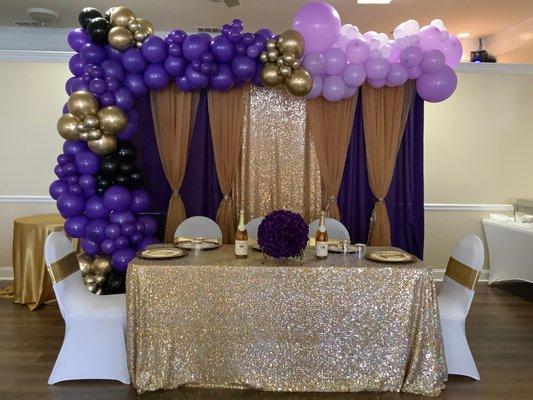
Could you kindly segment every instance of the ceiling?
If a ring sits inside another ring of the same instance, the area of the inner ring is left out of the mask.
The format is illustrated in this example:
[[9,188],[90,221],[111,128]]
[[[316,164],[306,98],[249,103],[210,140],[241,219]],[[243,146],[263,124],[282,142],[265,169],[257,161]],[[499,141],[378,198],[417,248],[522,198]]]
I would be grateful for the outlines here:
[[[178,27],[190,32],[201,26],[218,26],[235,18],[241,18],[245,23],[245,29],[251,32],[266,26],[277,32],[290,28],[292,16],[299,7],[308,0],[240,0],[240,6],[229,8],[222,2],[213,4],[210,0],[125,0],[118,2],[98,0],[16,0],[0,0],[0,26],[14,26],[9,21],[16,20],[27,20],[26,7],[46,7],[59,12],[60,18],[52,27],[64,28],[77,26],[77,16],[81,8],[90,5],[104,11],[109,7],[122,4],[131,8],[137,15],[152,21],[158,31],[166,31]],[[328,0],[339,11],[343,23],[351,23],[358,26],[361,31],[374,30],[380,32],[390,32],[400,23],[408,19],[416,19],[423,25],[436,18],[442,19],[451,33],[469,32],[475,37],[484,37],[497,34],[533,17],[533,0],[393,0],[390,5],[358,5],[356,0]]]

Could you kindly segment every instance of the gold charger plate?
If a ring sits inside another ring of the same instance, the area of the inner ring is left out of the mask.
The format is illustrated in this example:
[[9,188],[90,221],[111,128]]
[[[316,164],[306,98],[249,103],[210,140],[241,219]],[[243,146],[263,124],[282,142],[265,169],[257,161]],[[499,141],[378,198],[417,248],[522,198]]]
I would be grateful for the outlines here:
[[[211,250],[220,247],[220,243],[212,241],[203,241],[200,243],[202,251],[203,250]],[[195,244],[192,240],[190,241],[181,241],[176,243],[175,246],[178,248],[188,250],[194,250]]]
[[149,248],[139,252],[137,254],[139,257],[149,259],[163,259],[176,258],[184,256],[188,253],[181,249],[176,248],[172,247],[160,247],[158,248]]
[[373,251],[366,254],[365,257],[370,260],[388,263],[400,263],[412,261],[416,258],[412,255],[404,252],[389,250],[385,250],[381,251]]

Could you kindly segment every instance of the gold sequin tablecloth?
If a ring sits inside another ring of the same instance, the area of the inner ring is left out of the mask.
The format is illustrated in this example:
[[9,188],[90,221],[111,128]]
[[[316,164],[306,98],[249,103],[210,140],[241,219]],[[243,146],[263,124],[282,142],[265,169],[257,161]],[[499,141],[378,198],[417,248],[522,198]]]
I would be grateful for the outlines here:
[[352,256],[330,254],[327,260],[316,260],[312,250],[306,251],[303,263],[270,260],[263,264],[263,254],[254,251],[244,260],[235,259],[232,246],[224,246],[217,250],[170,260],[149,260],[137,258],[130,263],[127,274],[127,343],[128,365],[132,382],[139,393],[161,389],[173,389],[185,385],[208,387],[249,388],[271,391],[341,392],[372,391],[406,392],[437,396],[443,388],[447,376],[435,288],[431,271],[420,261],[407,264],[381,264]]

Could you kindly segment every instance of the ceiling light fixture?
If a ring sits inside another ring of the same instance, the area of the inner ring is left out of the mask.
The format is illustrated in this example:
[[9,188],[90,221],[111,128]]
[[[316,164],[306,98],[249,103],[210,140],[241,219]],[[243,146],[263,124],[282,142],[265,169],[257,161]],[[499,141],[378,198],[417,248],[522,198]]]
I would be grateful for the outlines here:
[[357,0],[357,3],[363,5],[383,5],[390,4],[392,0]]
[[457,37],[462,39],[467,38],[471,36],[471,33],[467,32],[464,32],[457,34]]

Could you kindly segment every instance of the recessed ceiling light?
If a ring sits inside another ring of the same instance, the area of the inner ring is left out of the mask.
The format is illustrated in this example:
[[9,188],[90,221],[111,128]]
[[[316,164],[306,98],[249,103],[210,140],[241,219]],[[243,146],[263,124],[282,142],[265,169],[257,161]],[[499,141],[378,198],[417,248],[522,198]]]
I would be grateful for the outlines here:
[[467,38],[471,36],[471,33],[467,32],[464,32],[457,34],[457,37],[460,38]]
[[392,0],[357,0],[357,3],[360,4],[390,4]]

